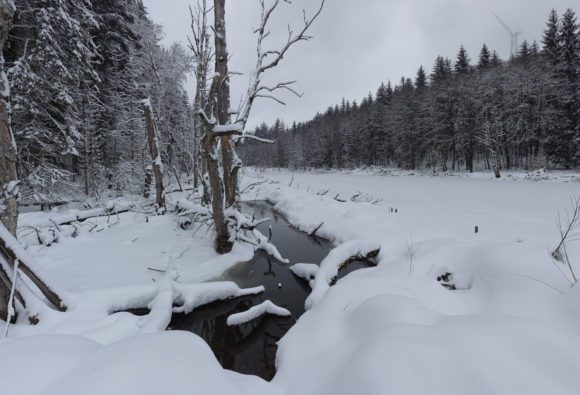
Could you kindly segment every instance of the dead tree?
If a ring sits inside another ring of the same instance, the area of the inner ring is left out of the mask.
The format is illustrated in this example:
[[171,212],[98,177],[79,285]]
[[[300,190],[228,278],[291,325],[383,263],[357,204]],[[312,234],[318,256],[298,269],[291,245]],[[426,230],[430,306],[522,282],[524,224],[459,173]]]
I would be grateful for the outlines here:
[[[204,133],[202,141],[203,153],[208,172],[209,187],[212,195],[212,213],[216,235],[215,247],[218,253],[226,253],[231,251],[236,235],[231,233],[237,226],[231,222],[236,222],[235,215],[226,214],[226,208],[230,214],[238,199],[238,173],[242,163],[235,153],[235,144],[242,138],[255,138],[244,133],[254,100],[261,97],[273,99],[283,104],[275,95],[279,90],[285,90],[300,96],[291,86],[294,82],[283,82],[272,86],[262,85],[261,80],[262,75],[269,70],[275,68],[294,44],[311,39],[306,33],[322,11],[324,0],[312,18],[304,17],[304,26],[297,34],[290,28],[287,42],[278,50],[264,50],[261,45],[269,33],[269,22],[272,14],[280,4],[280,0],[275,0],[270,6],[266,6],[265,0],[260,0],[262,11],[260,28],[255,31],[258,36],[258,58],[256,68],[252,75],[247,95],[239,110],[236,119],[232,122],[230,111],[230,87],[225,18],[225,0],[214,0],[215,73],[214,72],[206,106],[197,112],[204,127]],[[221,152],[223,173],[220,178],[219,165],[218,142],[221,147]],[[272,142],[261,139],[265,142]]]
[[476,138],[486,149],[487,154],[492,158],[492,168],[497,179],[501,178],[501,160],[502,142],[505,138],[505,134],[501,120],[497,119],[497,115],[495,113],[493,108],[488,101],[486,101],[484,111],[484,119],[483,132],[481,136],[477,136]]
[[[289,81],[268,85],[262,84],[262,78],[265,73],[278,66],[292,46],[302,41],[307,41],[313,38],[306,33],[320,15],[324,6],[325,0],[321,1],[319,7],[312,17],[307,17],[306,11],[303,11],[303,27],[297,32],[289,27],[287,40],[277,49],[267,49],[263,47],[264,41],[270,34],[270,23],[272,15],[281,4],[281,0],[274,0],[270,5],[266,5],[266,0],[259,0],[261,7],[261,18],[260,25],[255,31],[257,38],[257,57],[256,66],[251,75],[248,91],[237,112],[237,116],[234,122],[228,124],[229,116],[223,108],[218,120],[219,124],[214,127],[214,132],[224,136],[229,136],[228,141],[235,143],[239,142],[242,138],[254,138],[255,136],[246,134],[245,129],[255,100],[259,98],[270,99],[284,105],[286,104],[275,95],[280,91],[289,92],[299,97],[302,95],[292,88],[296,81]],[[235,150],[235,144],[226,146],[222,146],[225,154],[224,156],[224,180],[228,204],[232,205],[238,198],[238,175],[242,165],[241,161],[237,156]],[[225,29],[216,40],[216,52],[219,44],[225,46]],[[221,69],[216,71],[227,72],[227,52],[222,52],[224,65],[220,63]],[[225,86],[229,92],[229,80],[225,78]],[[263,139],[257,139],[263,142],[274,143]],[[229,95],[227,102],[229,107]],[[220,1],[216,0],[216,4]]]
[[[197,5],[195,12],[190,6],[191,24],[191,36],[188,37],[190,49],[194,55],[195,65],[196,93],[194,103],[194,110],[196,114],[202,109],[206,108],[208,97],[208,77],[209,69],[213,56],[212,48],[210,43],[211,37],[211,30],[208,23],[208,16],[211,11],[207,7],[207,0],[203,0]],[[197,189],[202,182],[204,189],[203,201],[205,205],[210,205],[209,186],[204,181],[207,170],[203,156],[203,145],[201,141],[204,125],[200,118],[194,116],[193,135],[194,148],[193,171],[194,188]]]
[[152,162],[151,164],[155,180],[156,194],[156,202],[159,213],[163,213],[165,208],[165,200],[163,180],[163,166],[160,154],[158,135],[150,99],[145,99],[142,103],[145,115],[147,136],[149,149]]
[[[230,123],[230,84],[228,64],[229,57],[227,50],[227,42],[225,16],[225,0],[214,0],[214,7],[215,69],[216,80],[219,82],[216,84],[215,99],[216,105],[215,112],[217,120],[217,125],[226,125]],[[234,205],[236,201],[236,188],[234,184],[235,179],[234,170],[235,150],[230,133],[220,133],[219,138],[220,138],[223,167],[223,181],[225,193],[225,199],[226,207],[230,207]]]
[[[205,109],[200,109],[198,113],[204,129],[202,141],[203,158],[207,168],[209,187],[211,191],[211,204],[213,221],[215,233],[215,247],[217,252],[221,254],[229,253],[233,247],[234,240],[230,234],[225,213],[225,177],[220,176],[220,169],[218,149],[218,141],[221,137],[212,130],[217,123],[213,114],[220,113],[220,108],[223,111],[225,105],[223,101],[227,98],[226,102],[229,107],[229,85],[227,71],[227,49],[225,43],[225,36],[220,36],[225,33],[225,0],[214,0],[214,31],[216,51],[215,56],[215,70]],[[225,165],[227,159],[223,156],[224,166],[224,175],[230,171]],[[226,155],[229,151],[225,147]],[[211,118],[206,114],[212,114]],[[226,73],[224,75],[224,64]],[[222,139],[222,146],[225,139]],[[228,140],[226,146],[229,147]]]

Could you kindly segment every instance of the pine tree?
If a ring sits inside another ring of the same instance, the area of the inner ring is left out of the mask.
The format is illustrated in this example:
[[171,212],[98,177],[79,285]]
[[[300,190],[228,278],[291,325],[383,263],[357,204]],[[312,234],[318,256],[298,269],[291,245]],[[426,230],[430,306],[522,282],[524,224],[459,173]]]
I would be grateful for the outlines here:
[[484,43],[480,52],[478,66],[480,70],[486,70],[490,67],[490,63],[491,55],[489,50],[486,44]]
[[[86,1],[58,0],[33,0],[17,4],[18,26],[12,37],[8,61],[14,65],[9,72],[13,87],[15,137],[19,147],[19,155],[22,159],[21,171],[24,185],[25,198],[34,193],[49,199],[57,188],[56,184],[68,181],[71,168],[71,158],[78,156],[78,149],[82,136],[79,130],[82,96],[95,92],[99,76],[95,69],[95,59],[98,59],[97,48],[91,34],[96,25],[91,15],[90,4]],[[24,27],[35,26],[33,30]]]
[[546,29],[545,28],[542,41],[543,47],[543,53],[555,62],[558,59],[560,51],[560,45],[559,34],[560,24],[558,15],[555,9],[552,9],[550,13],[549,18]]
[[415,86],[418,91],[423,91],[427,86],[427,77],[424,69],[422,65],[417,72],[416,78],[415,81]]
[[520,46],[519,50],[518,51],[518,57],[525,61],[526,60],[528,59],[531,54],[531,50],[529,44],[527,40],[524,40]]
[[578,93],[580,50],[579,26],[577,22],[575,12],[569,8],[563,15],[558,35],[560,49],[556,67],[556,75],[558,79],[558,106],[565,118],[561,127],[556,130],[548,138],[547,154],[553,162],[568,168],[575,166],[580,155],[578,145],[578,125],[580,121],[580,102]]
[[466,50],[462,44],[461,46],[455,62],[454,69],[457,74],[462,75],[469,73],[470,69],[470,59]]
[[495,49],[492,53],[490,62],[490,66],[493,68],[497,68],[497,67],[501,66],[502,62],[496,50]]

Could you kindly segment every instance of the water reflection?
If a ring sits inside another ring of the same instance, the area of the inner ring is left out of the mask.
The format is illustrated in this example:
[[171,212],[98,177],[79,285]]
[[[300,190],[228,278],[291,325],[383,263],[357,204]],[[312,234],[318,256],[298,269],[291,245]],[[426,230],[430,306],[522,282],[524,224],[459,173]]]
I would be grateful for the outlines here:
[[[269,223],[260,225],[259,230],[266,235],[271,225],[273,233],[272,241],[284,256],[292,262],[287,265],[258,250],[251,261],[238,264],[218,280],[234,281],[242,288],[263,285],[266,290],[263,294],[214,303],[197,309],[189,315],[175,315],[170,325],[171,329],[192,331],[203,338],[210,346],[223,367],[245,374],[252,374],[270,380],[276,372],[275,362],[277,343],[304,312],[304,302],[310,292],[308,284],[291,273],[288,267],[296,263],[320,263],[332,248],[332,244],[325,240],[311,237],[297,230],[288,223],[283,216],[277,213],[266,203],[253,203],[242,206],[245,212],[258,218],[268,217],[272,219]],[[291,317],[264,316],[244,325],[229,327],[226,322],[228,316],[245,310],[266,300],[270,301],[293,312]],[[367,263],[356,262],[341,270],[339,278],[361,267],[368,267]]]

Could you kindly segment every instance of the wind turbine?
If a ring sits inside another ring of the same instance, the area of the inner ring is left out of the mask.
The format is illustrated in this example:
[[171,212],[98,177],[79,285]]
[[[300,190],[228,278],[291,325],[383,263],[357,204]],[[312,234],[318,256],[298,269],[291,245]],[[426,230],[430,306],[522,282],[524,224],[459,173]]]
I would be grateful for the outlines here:
[[511,39],[511,56],[512,58],[516,57],[519,49],[519,46],[518,39],[522,32],[520,31],[515,32],[510,29],[508,25],[496,14],[493,11],[493,14],[495,17],[499,22],[506,30],[510,35]]

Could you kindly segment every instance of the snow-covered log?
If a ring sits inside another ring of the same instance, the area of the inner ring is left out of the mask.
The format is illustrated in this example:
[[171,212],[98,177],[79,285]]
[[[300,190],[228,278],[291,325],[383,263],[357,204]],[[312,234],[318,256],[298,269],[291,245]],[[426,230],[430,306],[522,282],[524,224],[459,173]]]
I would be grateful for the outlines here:
[[313,280],[316,276],[316,275],[320,268],[318,265],[309,263],[299,263],[290,267],[289,269],[294,275],[307,281]]
[[252,232],[258,242],[256,249],[261,250],[265,252],[276,259],[281,262],[287,263],[291,262],[287,259],[283,258],[281,254],[274,244],[271,243],[269,239],[256,229],[255,228]]
[[35,228],[41,228],[55,226],[68,225],[77,222],[82,222],[92,218],[106,217],[123,213],[130,211],[133,205],[129,203],[112,203],[105,207],[86,210],[70,210],[63,214],[55,214],[41,220],[28,222],[23,225]]
[[0,224],[0,253],[13,271],[17,261],[19,262],[18,269],[29,278],[43,295],[57,310],[66,311],[68,302],[65,298],[66,294],[54,281],[33,259],[20,244],[12,234],[8,231],[4,225]]
[[175,288],[178,294],[176,298],[176,304],[180,307],[176,307],[172,310],[176,313],[183,313],[187,314],[191,312],[196,308],[219,300],[223,300],[250,295],[255,295],[265,292],[264,286],[260,286],[246,289],[242,289],[233,282],[209,282],[207,283],[189,285],[183,284],[175,284]]
[[227,321],[227,325],[230,326],[242,325],[251,321],[266,314],[270,314],[283,317],[292,316],[291,312],[283,308],[276,305],[272,301],[267,300],[260,304],[252,307],[246,311],[235,314],[228,316]]
[[305,303],[305,308],[309,310],[321,301],[328,291],[332,283],[336,281],[339,269],[349,263],[360,260],[370,260],[377,257],[381,249],[381,245],[379,241],[373,240],[355,240],[340,245],[332,250],[321,263],[313,281],[311,283],[312,287],[312,291]]

